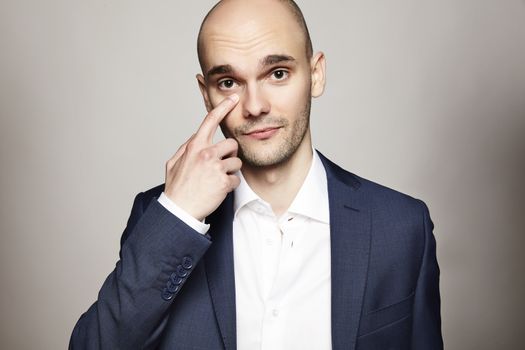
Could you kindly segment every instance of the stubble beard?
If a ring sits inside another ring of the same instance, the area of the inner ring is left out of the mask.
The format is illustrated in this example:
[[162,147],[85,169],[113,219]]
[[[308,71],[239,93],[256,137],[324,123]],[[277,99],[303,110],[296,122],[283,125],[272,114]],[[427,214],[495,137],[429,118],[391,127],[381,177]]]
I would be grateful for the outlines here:
[[280,117],[273,117],[269,116],[262,119],[257,119],[251,120],[241,126],[236,128],[231,132],[225,128],[221,128],[226,137],[232,137],[239,143],[238,152],[238,157],[242,160],[243,164],[252,167],[265,167],[276,166],[286,162],[293,156],[303,141],[309,127],[309,123],[311,106],[311,99],[307,99],[307,102],[299,116],[291,126],[291,133],[283,136],[278,145],[274,146],[271,150],[263,152],[256,146],[244,144],[240,136],[257,127],[268,126],[282,126],[281,131],[290,127],[290,123],[287,119]]

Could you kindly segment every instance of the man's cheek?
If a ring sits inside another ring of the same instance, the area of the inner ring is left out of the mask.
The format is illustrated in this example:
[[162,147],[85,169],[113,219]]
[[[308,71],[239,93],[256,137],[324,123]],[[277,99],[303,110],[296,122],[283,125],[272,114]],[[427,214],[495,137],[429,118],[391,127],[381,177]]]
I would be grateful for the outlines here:
[[302,87],[294,86],[289,85],[276,88],[269,90],[266,94],[267,100],[271,103],[272,109],[285,109],[298,103],[299,100],[304,99],[305,91]]

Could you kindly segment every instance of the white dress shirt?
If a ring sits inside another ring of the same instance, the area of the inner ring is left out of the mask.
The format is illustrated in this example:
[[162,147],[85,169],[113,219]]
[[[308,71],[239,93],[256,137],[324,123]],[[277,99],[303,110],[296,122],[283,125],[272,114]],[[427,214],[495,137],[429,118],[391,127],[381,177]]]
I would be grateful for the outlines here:
[[[239,171],[240,185],[234,190],[234,210],[233,233],[236,309],[237,349],[242,350],[327,350],[331,349],[331,274],[329,209],[326,174],[319,156],[314,150],[310,169],[304,182],[288,210],[279,217],[275,216],[270,205],[259,197],[249,186]],[[198,232],[206,233],[209,227],[187,214],[162,194],[158,201]]]

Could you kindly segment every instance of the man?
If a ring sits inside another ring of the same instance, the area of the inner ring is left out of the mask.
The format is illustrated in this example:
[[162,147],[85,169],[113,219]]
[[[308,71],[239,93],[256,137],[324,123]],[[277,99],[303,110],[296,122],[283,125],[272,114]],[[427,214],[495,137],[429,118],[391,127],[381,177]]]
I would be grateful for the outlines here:
[[[185,142],[167,163],[165,184],[137,196],[121,242],[120,260],[103,285],[97,301],[79,320],[73,332],[69,348],[80,349],[361,349],[441,349],[439,274],[430,218],[423,202],[370,182],[345,171],[312,149],[309,122],[311,98],[321,96],[325,85],[325,56],[321,53],[313,53],[307,28],[299,8],[290,0],[224,0],[213,8],[203,22],[199,36],[198,49],[202,73],[196,76],[208,113],[197,132]],[[212,138],[219,125],[226,139],[213,145]]]

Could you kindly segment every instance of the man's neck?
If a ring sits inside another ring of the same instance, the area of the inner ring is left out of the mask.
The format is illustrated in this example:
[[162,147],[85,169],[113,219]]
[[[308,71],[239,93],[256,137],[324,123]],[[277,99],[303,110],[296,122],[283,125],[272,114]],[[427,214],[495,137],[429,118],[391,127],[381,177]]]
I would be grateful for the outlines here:
[[275,166],[254,168],[247,166],[243,166],[242,171],[244,177],[252,190],[265,201],[270,204],[275,215],[279,217],[289,208],[301,187],[307,175],[313,160],[311,141],[308,134],[305,138],[297,150],[287,161]]

